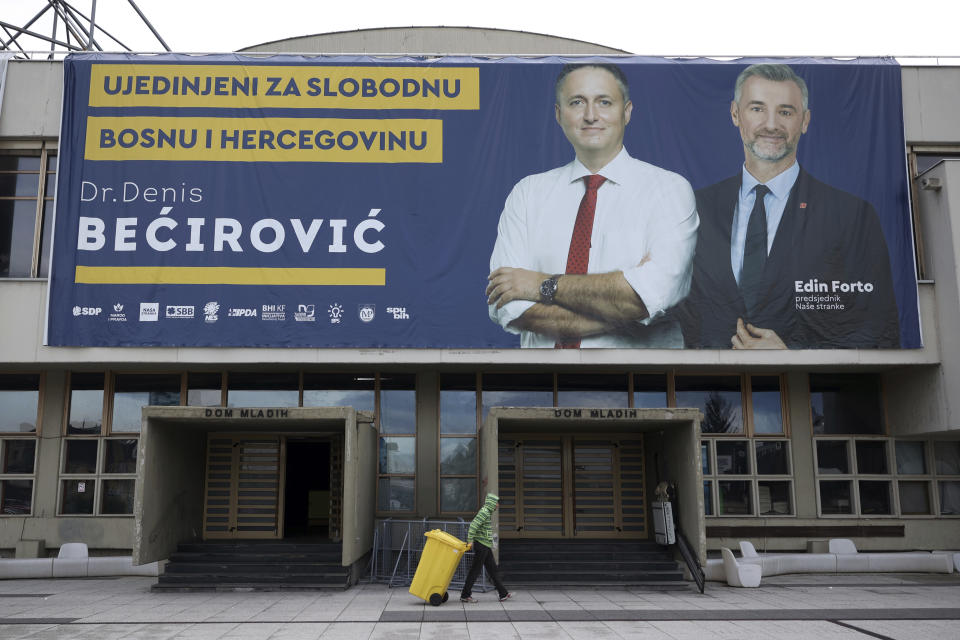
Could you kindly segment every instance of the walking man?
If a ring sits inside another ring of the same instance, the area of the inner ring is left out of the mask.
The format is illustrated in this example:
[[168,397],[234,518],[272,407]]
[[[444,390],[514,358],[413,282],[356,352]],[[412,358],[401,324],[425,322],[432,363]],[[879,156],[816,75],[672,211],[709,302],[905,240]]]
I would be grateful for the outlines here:
[[497,589],[500,601],[508,600],[512,595],[501,582],[499,569],[493,556],[492,549],[493,543],[491,525],[491,520],[493,513],[498,507],[499,497],[489,492],[481,508],[470,524],[467,537],[468,549],[473,548],[474,552],[473,562],[467,574],[460,598],[461,602],[472,603],[477,601],[471,596],[473,585],[484,566],[487,572]]

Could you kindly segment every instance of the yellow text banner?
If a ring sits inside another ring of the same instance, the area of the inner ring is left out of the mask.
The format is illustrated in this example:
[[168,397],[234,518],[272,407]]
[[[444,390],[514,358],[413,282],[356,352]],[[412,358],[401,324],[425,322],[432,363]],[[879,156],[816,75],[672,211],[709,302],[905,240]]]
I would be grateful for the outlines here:
[[443,121],[434,119],[252,118],[182,117],[147,116],[123,117],[91,117],[86,118],[85,160],[111,160],[273,162],[402,163],[441,163],[443,159]]
[[475,110],[479,109],[479,71],[477,67],[413,67],[209,65],[94,64],[91,71],[89,105],[93,107],[181,107],[260,108],[368,109]]
[[206,284],[229,285],[270,285],[274,286],[297,285],[324,286],[385,286],[385,268],[252,268],[230,267],[163,267],[159,266],[119,267],[77,266],[75,270],[75,282],[85,284]]

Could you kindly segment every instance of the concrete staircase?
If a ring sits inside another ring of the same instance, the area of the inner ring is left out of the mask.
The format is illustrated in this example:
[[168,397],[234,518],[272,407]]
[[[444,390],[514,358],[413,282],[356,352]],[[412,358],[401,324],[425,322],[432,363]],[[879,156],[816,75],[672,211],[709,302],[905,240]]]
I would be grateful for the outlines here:
[[152,590],[159,591],[258,590],[263,591],[332,589],[342,590],[349,586],[349,573],[346,567],[341,566],[342,548],[340,543],[307,543],[275,541],[232,541],[179,544]]
[[586,539],[553,539],[549,540],[512,539],[501,540],[500,565],[507,588],[561,586],[620,586],[643,587],[659,590],[689,590],[692,583],[685,581],[681,567],[674,561],[672,549],[644,540]]

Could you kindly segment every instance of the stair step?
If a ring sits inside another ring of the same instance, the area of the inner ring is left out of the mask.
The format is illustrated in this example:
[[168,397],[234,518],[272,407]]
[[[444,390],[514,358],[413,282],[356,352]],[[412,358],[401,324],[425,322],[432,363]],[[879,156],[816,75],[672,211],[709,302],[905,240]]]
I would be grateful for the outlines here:
[[619,570],[646,571],[663,571],[676,570],[677,563],[666,559],[656,562],[642,562],[630,560],[618,562],[611,561],[593,562],[578,559],[568,560],[555,556],[549,560],[536,561],[519,559],[508,561],[501,558],[500,563],[511,570],[542,571],[615,571]]
[[313,553],[336,552],[340,551],[342,547],[338,544],[313,544],[291,543],[260,543],[256,544],[220,543],[182,543],[178,545],[178,552],[204,552],[227,553]]
[[522,582],[539,583],[564,582],[572,581],[591,584],[632,581],[651,582],[674,581],[683,581],[683,574],[679,571],[643,571],[589,572],[556,572],[544,573],[512,570],[503,572],[503,579],[505,583],[518,583]]
[[300,583],[295,584],[287,583],[281,583],[267,584],[252,582],[250,583],[211,584],[156,584],[151,587],[151,591],[177,593],[234,591],[241,592],[315,591],[342,591],[348,588],[348,584]]
[[158,591],[277,590],[346,589],[349,585],[349,570],[341,565],[342,547],[340,543],[308,543],[273,541],[229,541],[225,542],[195,542],[179,544],[153,589]]
[[622,581],[605,581],[562,580],[564,581],[540,582],[525,582],[511,581],[508,586],[512,589],[534,589],[538,590],[553,589],[606,588],[629,588],[633,590],[662,591],[695,591],[696,587],[693,583],[685,581],[644,581],[640,580]]
[[241,573],[233,574],[165,574],[157,579],[160,584],[225,584],[288,583],[292,584],[305,583],[332,584],[346,584],[348,576],[345,571],[341,574],[321,574],[293,575],[281,573],[273,574],[245,574]]
[[564,556],[573,556],[591,561],[621,561],[625,560],[642,561],[673,561],[673,555],[668,553],[636,552],[627,550],[619,551],[592,552],[582,551],[552,550],[531,550],[501,549],[500,558],[507,559],[529,559],[541,561]]
[[311,573],[320,574],[345,572],[340,563],[273,563],[251,562],[221,563],[194,563],[172,562],[166,566],[165,573],[245,573],[249,574],[268,573]]
[[171,554],[169,561],[174,562],[209,563],[225,563],[229,562],[244,563],[275,563],[279,562],[316,563],[339,562],[342,556],[341,552],[298,554],[289,554],[273,553],[269,554],[255,553],[246,554],[207,552],[184,552],[178,551]]

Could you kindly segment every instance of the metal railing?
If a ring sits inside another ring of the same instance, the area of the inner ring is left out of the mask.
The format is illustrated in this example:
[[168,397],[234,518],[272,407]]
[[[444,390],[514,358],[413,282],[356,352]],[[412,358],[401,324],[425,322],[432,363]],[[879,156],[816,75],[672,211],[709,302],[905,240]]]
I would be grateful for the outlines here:
[[700,593],[703,594],[705,589],[705,577],[704,572],[691,547],[683,531],[678,528],[676,530],[676,539],[677,545],[691,575],[696,583]]
[[[459,518],[455,521],[443,520],[400,520],[389,518],[378,522],[374,531],[372,552],[369,567],[369,582],[384,583],[391,587],[409,586],[412,581],[426,541],[425,532],[438,529],[466,541],[469,523]],[[462,588],[468,571],[472,563],[474,555],[473,551],[467,551],[454,573],[449,589]],[[473,589],[480,592],[489,591],[492,587],[488,586],[485,569],[479,577]]]

